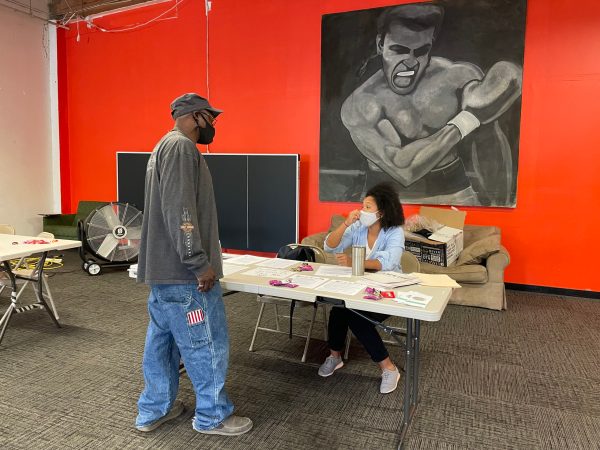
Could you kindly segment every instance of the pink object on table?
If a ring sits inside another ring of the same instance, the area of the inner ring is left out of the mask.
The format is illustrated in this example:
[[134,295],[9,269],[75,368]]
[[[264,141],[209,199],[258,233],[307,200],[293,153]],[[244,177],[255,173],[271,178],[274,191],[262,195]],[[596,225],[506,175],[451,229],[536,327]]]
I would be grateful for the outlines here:
[[270,285],[278,287],[285,287],[294,288],[298,286],[298,285],[291,282],[291,280],[283,280],[285,281],[277,280],[270,280],[269,283]]

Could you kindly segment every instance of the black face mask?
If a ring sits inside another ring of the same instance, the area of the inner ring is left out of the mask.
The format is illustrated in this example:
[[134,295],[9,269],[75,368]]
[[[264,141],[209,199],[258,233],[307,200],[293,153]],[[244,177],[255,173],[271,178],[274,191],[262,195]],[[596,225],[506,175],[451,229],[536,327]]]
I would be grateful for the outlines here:
[[212,143],[215,133],[215,128],[204,119],[205,123],[205,127],[200,127],[198,120],[194,117],[193,117],[196,124],[199,130],[199,135],[197,141],[197,143],[205,145]]

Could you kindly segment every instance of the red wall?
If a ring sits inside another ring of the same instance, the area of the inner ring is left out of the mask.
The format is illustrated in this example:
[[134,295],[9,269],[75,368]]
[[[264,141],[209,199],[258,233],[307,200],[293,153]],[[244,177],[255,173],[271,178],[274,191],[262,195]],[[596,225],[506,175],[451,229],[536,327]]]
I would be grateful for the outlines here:
[[[595,175],[600,167],[600,134],[596,131],[600,109],[600,1],[579,0],[576,8],[566,0],[529,0],[526,35],[517,208],[467,208],[467,223],[496,225],[502,228],[504,243],[512,257],[506,276],[507,282],[585,290],[600,291],[600,277],[596,276],[591,257],[600,215],[595,208],[600,198],[600,183]],[[72,211],[80,199],[116,199],[115,151],[148,151],[172,125],[168,106],[173,97],[192,90],[206,94],[206,19],[202,1],[184,0],[170,20],[162,20],[128,33],[103,33],[80,26],[78,43],[76,26],[59,34],[59,55],[63,208]],[[318,201],[320,69],[320,36],[321,14],[396,4],[401,0],[308,0],[293,2],[285,0],[214,0],[209,20],[209,81],[211,102],[227,112],[219,119],[217,136],[211,152],[301,153],[301,236],[326,229],[331,213],[347,212],[352,205]],[[174,4],[170,2],[97,19],[99,26],[109,29],[145,22]],[[409,205],[407,213],[414,213],[417,208]]]

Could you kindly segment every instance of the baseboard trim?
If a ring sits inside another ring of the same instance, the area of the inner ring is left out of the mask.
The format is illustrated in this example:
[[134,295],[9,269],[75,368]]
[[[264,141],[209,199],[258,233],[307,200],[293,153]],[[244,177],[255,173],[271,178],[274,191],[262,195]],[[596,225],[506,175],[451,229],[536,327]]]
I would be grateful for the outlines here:
[[579,297],[593,299],[600,299],[600,292],[592,291],[569,289],[540,286],[511,283],[505,283],[506,290],[507,289],[530,292],[543,293],[566,296]]

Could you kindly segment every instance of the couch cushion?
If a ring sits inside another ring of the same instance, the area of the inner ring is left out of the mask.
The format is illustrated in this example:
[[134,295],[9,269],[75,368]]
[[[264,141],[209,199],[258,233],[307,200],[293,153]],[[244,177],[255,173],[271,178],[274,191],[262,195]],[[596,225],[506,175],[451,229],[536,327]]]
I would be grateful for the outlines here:
[[465,248],[477,241],[485,238],[489,236],[496,235],[500,236],[501,232],[500,228],[493,226],[469,225],[465,225],[463,230],[464,232],[464,246]]
[[460,266],[466,264],[479,264],[492,254],[498,252],[500,249],[500,234],[494,234],[475,241],[467,247],[463,249],[456,262],[456,266]]
[[336,214],[332,216],[331,221],[330,227],[328,231],[328,233],[333,231],[341,225],[341,224],[345,219],[346,218],[342,215]]
[[467,283],[482,284],[488,282],[488,274],[485,266],[478,264],[467,264],[459,266],[455,265],[448,267],[443,267],[421,262],[421,272],[432,274],[446,274],[459,283]]
[[77,231],[77,227],[73,226],[61,225],[44,225],[44,231],[54,234],[55,238],[59,239],[78,240]]
[[74,225],[76,226],[78,220],[85,220],[88,216],[93,211],[97,208],[108,204],[108,202],[98,201],[79,201]]

